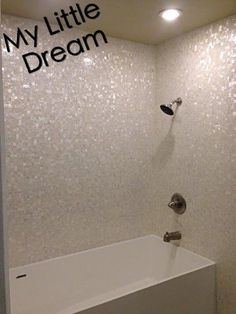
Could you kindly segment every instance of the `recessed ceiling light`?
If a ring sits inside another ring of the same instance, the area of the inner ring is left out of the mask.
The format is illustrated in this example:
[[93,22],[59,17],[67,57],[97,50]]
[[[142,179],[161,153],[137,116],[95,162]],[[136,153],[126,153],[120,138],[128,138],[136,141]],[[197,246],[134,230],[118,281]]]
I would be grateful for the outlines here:
[[165,9],[161,11],[159,12],[161,13],[159,13],[162,18],[167,21],[173,21],[177,19],[181,14],[182,16],[182,11],[178,9]]

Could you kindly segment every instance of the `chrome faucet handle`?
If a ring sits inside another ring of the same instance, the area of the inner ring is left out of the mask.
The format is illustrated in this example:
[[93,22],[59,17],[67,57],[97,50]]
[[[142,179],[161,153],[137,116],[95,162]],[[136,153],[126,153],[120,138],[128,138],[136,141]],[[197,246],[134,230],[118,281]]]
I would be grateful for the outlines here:
[[184,198],[181,194],[177,193],[175,193],[172,197],[170,203],[167,205],[172,209],[173,209],[176,214],[182,215],[186,210],[186,202]]

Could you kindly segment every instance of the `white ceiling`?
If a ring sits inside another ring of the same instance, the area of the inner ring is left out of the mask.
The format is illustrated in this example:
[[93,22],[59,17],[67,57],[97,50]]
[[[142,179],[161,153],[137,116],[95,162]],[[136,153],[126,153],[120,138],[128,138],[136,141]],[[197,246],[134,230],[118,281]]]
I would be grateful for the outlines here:
[[[163,41],[180,34],[225,17],[236,14],[236,0],[76,0],[2,0],[2,11],[7,14],[29,18],[38,20],[42,20],[43,16],[52,17],[52,21],[54,21],[53,15],[54,11],[66,10],[69,6],[78,3],[83,6],[89,3],[95,3],[99,5],[102,14],[98,19],[87,22],[83,29],[90,30],[95,30],[99,29],[103,30],[106,34],[111,36],[149,44],[156,44]],[[164,8],[178,8],[183,10],[184,14],[179,20],[169,23],[164,21],[160,18],[158,12]]]

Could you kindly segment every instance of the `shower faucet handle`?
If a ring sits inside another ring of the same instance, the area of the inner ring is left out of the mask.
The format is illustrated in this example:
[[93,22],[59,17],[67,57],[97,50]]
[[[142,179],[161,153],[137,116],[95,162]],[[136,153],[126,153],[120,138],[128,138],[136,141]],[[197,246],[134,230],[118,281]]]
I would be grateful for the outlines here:
[[186,210],[186,202],[184,198],[181,194],[177,193],[175,193],[172,197],[170,203],[167,205],[172,209],[173,209],[176,214],[183,215]]

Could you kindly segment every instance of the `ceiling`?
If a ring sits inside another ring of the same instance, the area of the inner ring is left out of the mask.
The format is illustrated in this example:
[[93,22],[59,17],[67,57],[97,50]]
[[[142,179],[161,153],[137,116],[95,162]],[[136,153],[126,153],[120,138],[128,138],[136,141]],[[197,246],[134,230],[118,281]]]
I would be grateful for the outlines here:
[[[32,19],[41,20],[45,16],[52,17],[51,21],[55,21],[53,13],[62,9],[66,9],[71,5],[78,3],[83,7],[89,3],[96,3],[101,8],[101,16],[95,20],[91,20],[84,25],[84,30],[94,30],[101,29],[108,35],[119,38],[150,44],[157,44],[170,38],[225,17],[236,14],[236,0],[76,0],[2,0],[2,9],[3,13]],[[158,12],[164,8],[177,8],[182,9],[184,13],[181,18],[174,22],[166,22],[160,18]]]

